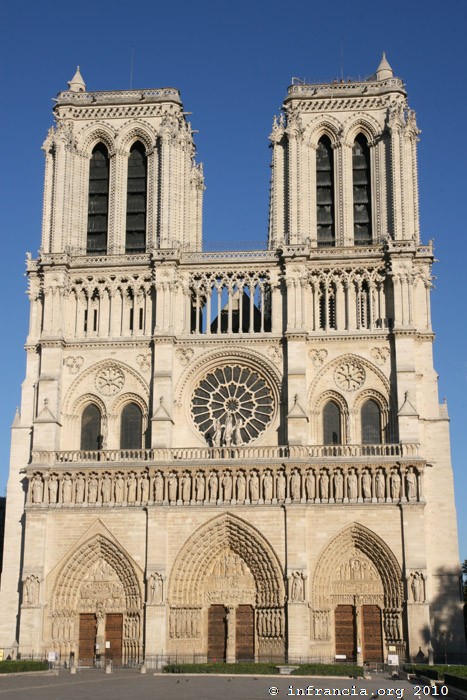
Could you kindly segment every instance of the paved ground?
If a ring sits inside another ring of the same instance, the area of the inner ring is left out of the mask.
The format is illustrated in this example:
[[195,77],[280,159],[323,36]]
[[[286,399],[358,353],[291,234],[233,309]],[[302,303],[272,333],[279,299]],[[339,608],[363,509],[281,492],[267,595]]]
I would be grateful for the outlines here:
[[[61,671],[59,676],[25,675],[11,677],[0,675],[0,700],[92,700],[217,700],[262,700],[274,697],[282,699],[300,696],[317,697],[314,693],[315,688],[346,689],[342,700],[355,700],[366,697],[370,700],[372,697],[414,698],[414,686],[404,681],[393,682],[386,674],[363,681],[326,678],[287,677],[283,678],[259,676],[248,677],[230,676],[178,676],[154,675],[150,671],[146,676],[132,671],[117,671],[110,675],[98,670],[85,670],[71,676],[69,671]],[[307,695],[307,686],[312,686]],[[366,694],[360,694],[360,690],[365,690]]]

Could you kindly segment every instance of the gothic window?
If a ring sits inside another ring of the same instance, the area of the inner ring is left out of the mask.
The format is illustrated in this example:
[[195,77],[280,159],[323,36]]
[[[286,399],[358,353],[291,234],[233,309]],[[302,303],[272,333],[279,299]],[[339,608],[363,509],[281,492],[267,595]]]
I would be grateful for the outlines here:
[[322,281],[319,288],[319,323],[322,330],[336,329],[336,289],[334,284],[325,285]]
[[323,136],[319,141],[316,155],[317,201],[317,237],[318,247],[331,247],[335,245],[334,181],[333,152],[330,140],[327,136]]
[[368,283],[365,279],[361,285],[361,287],[357,294],[358,316],[359,328],[370,328],[370,297],[371,291]]
[[88,214],[87,241],[87,254],[96,254],[107,253],[108,209],[109,183],[109,159],[106,147],[102,143],[98,143],[93,150],[90,162],[89,181]]
[[146,211],[147,189],[147,164],[144,146],[140,142],[136,142],[131,148],[128,163],[127,205],[126,226],[126,243],[125,247],[126,253],[134,253],[144,251],[146,244]]
[[101,429],[101,413],[98,407],[94,404],[88,404],[85,408],[82,414],[81,427],[81,440],[80,449],[88,451],[97,450],[101,449],[102,442]]
[[325,406],[323,412],[323,445],[332,445],[341,444],[341,412],[338,405],[333,401],[328,401]]
[[142,412],[139,406],[134,403],[129,403],[123,408],[121,416],[120,437],[120,449],[141,449],[142,443]]
[[381,411],[379,406],[375,400],[369,398],[363,405],[361,411],[362,440],[362,444],[381,444],[382,440],[381,421]]
[[356,246],[361,245],[369,245],[372,241],[371,210],[371,192],[370,169],[370,151],[366,138],[360,133],[356,138],[354,143],[352,155],[353,181],[353,204],[354,226],[354,241]]

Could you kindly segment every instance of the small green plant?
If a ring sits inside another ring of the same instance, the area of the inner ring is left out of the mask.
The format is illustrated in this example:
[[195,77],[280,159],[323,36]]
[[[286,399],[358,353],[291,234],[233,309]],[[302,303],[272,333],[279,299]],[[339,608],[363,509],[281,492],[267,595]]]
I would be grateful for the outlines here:
[[13,673],[37,671],[43,671],[48,669],[48,662],[29,660],[6,660],[0,662],[0,674]]

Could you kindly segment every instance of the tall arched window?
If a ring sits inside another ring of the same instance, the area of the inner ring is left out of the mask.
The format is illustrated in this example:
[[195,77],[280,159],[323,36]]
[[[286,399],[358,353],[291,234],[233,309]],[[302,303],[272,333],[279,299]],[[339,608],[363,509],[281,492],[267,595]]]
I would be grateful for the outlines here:
[[328,401],[325,406],[323,412],[323,445],[334,445],[341,444],[341,412],[338,405],[333,401]]
[[102,445],[101,426],[101,413],[99,408],[94,404],[88,404],[85,408],[82,414],[81,427],[81,435],[80,450],[100,450]]
[[319,141],[316,156],[317,208],[317,239],[318,247],[331,247],[335,245],[335,224],[334,201],[334,180],[333,151],[330,140],[327,136],[323,136]]
[[120,435],[120,449],[141,449],[142,445],[142,412],[139,406],[134,403],[129,403],[123,408],[121,416]]
[[370,150],[366,139],[363,134],[359,134],[356,138],[354,143],[352,155],[353,181],[353,203],[354,225],[354,241],[355,245],[369,245],[372,241],[371,185],[370,172]]
[[382,440],[381,421],[381,411],[377,402],[372,399],[368,399],[363,405],[361,411],[362,440],[362,444],[381,444]]
[[88,216],[87,239],[87,253],[90,254],[96,253],[101,254],[107,252],[108,212],[109,180],[109,159],[106,147],[102,143],[98,143],[93,150],[90,162],[89,180]]
[[147,173],[145,149],[141,142],[137,142],[131,147],[128,163],[127,204],[126,227],[126,242],[125,249],[127,253],[133,253],[144,251],[146,246],[146,209]]

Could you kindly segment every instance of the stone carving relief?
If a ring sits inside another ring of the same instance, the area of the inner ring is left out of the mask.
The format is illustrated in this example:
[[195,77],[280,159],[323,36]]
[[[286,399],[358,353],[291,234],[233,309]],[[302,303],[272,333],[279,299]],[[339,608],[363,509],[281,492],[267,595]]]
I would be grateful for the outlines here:
[[373,347],[371,350],[371,354],[375,362],[379,365],[385,364],[389,356],[389,349],[385,347]]
[[23,604],[28,605],[37,605],[39,602],[40,582],[38,577],[34,575],[30,575],[25,578],[23,585],[23,589],[24,593],[23,598]]
[[279,639],[283,637],[284,633],[284,612],[282,608],[272,608],[260,609],[262,608],[256,610],[257,632],[259,637],[264,638]]
[[93,610],[110,612],[116,610],[121,610],[126,608],[125,593],[121,582],[117,574],[111,565],[102,558],[95,562],[83,579],[80,589],[80,598],[79,609],[83,611]]
[[368,603],[373,602],[379,602],[383,593],[383,589],[380,576],[375,566],[370,559],[360,551],[354,549],[338,564],[334,573],[331,579],[331,595],[351,600],[353,595],[363,596],[362,600]]
[[191,348],[180,348],[176,350],[175,354],[180,364],[185,367],[189,365],[194,355],[194,350]]
[[150,370],[151,366],[151,355],[149,354],[145,354],[139,353],[136,358],[136,361],[140,368],[141,372],[146,372]]
[[244,559],[230,549],[224,549],[215,559],[206,577],[204,584],[204,598],[207,604],[220,603],[228,604],[243,603],[255,604],[256,587],[254,578]]
[[250,502],[257,503],[344,503],[351,502],[375,503],[419,501],[422,488],[422,472],[414,466],[402,471],[390,464],[383,467],[378,463],[358,468],[343,464],[322,468],[297,466],[288,471],[283,467],[234,467],[226,469],[190,469],[179,470],[145,469],[141,470],[120,468],[113,470],[105,463],[104,468],[75,472],[52,472],[35,470],[29,477],[28,502],[31,506],[48,505],[73,507],[85,504],[99,506],[122,505],[140,506],[150,503],[162,503],[172,505],[218,503],[242,504]]
[[201,608],[182,607],[184,608],[171,608],[169,616],[169,636],[173,639],[187,638],[189,639],[201,637]]
[[289,578],[289,591],[290,601],[295,603],[299,602],[301,603],[305,601],[305,577],[302,571],[293,571]]
[[401,627],[400,610],[388,609],[384,611],[384,618],[383,623],[386,640],[389,643],[394,643],[398,642],[402,640],[401,632],[402,626]]
[[125,381],[125,376],[121,369],[116,364],[110,364],[105,367],[100,369],[96,374],[95,379],[95,385],[97,390],[103,395],[108,396],[112,396],[118,393],[123,388]]
[[81,356],[69,356],[64,359],[64,364],[68,367],[70,374],[77,374],[84,362],[84,358]]
[[158,572],[154,572],[149,578],[147,584],[147,599],[150,604],[154,604],[156,605],[164,603],[165,597],[165,577]]
[[268,354],[271,358],[275,364],[279,365],[282,361],[283,355],[282,349],[281,347],[277,345],[272,345],[274,346],[269,346],[267,350]]
[[318,367],[322,366],[324,362],[328,355],[328,351],[323,348],[318,349],[314,348],[311,348],[308,354],[312,361],[313,366],[318,368]]
[[327,610],[314,610],[312,613],[312,634],[314,639],[318,641],[328,641],[331,637],[330,612]]
[[424,575],[420,572],[417,571],[410,574],[410,589],[412,602],[417,603],[424,603],[426,599],[425,592],[425,579]]
[[365,369],[360,363],[352,361],[343,362],[339,367],[337,367],[334,373],[334,379],[337,387],[345,391],[354,391],[360,388],[364,384],[366,376]]

